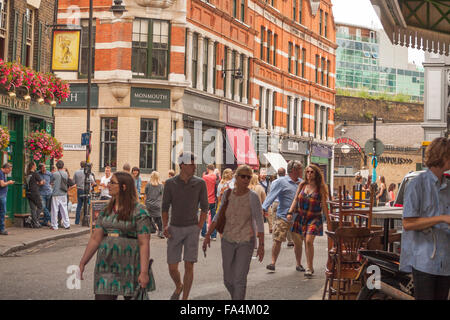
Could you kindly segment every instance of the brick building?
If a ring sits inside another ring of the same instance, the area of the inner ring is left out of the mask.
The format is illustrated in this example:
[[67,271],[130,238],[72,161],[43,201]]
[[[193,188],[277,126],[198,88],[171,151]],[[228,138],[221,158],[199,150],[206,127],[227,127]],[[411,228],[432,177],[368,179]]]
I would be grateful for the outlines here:
[[[176,167],[169,159],[180,150],[191,149],[200,159],[197,174],[201,174],[206,164],[212,161],[222,168],[244,162],[258,166],[255,156],[282,151],[284,158],[316,162],[322,165],[328,176],[332,165],[331,148],[333,144],[335,98],[335,31],[330,0],[263,1],[259,0],[227,1],[218,0],[162,1],[131,0],[123,2],[127,11],[119,19],[110,12],[112,1],[94,0],[95,49],[93,87],[93,108],[91,115],[94,173],[99,174],[107,162],[120,169],[126,161],[143,169],[145,180],[149,171],[158,170],[165,179],[168,169]],[[56,109],[56,136],[65,143],[79,143],[81,133],[85,130],[86,114],[85,105],[75,94],[81,97],[86,90],[88,0],[59,0],[58,24],[75,23],[83,28],[81,65],[78,72],[58,74],[65,79],[70,79],[74,97]],[[83,151],[72,151],[74,156],[70,158],[72,168],[76,168],[85,155]],[[272,147],[268,138],[279,135],[282,140]],[[169,138],[174,129],[178,129],[173,142]],[[153,96],[153,101],[143,98]],[[229,154],[233,155],[230,163]]]
[[[40,105],[36,100],[36,96],[24,86],[17,87],[13,86],[8,93],[5,85],[0,83],[0,125],[7,127],[10,133],[10,142],[8,148],[1,151],[1,166],[6,162],[13,163],[13,170],[9,178],[16,183],[8,187],[7,210],[6,224],[11,225],[15,215],[29,213],[28,202],[23,191],[24,174],[26,162],[29,160],[24,141],[28,134],[32,131],[45,129],[47,133],[53,133],[54,116],[52,107],[47,103]],[[36,71],[40,71],[46,73],[50,71],[51,52],[50,54],[52,27],[55,14],[55,0],[0,0],[0,59],[8,63],[12,62],[21,64]],[[13,91],[17,95],[13,98],[8,94]],[[29,94],[32,99],[23,99]]]

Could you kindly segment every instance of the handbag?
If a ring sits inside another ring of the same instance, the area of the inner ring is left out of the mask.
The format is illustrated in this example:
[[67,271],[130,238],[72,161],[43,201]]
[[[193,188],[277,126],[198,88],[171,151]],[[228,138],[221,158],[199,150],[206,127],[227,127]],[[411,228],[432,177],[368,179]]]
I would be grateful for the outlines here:
[[148,291],[154,291],[156,288],[155,282],[151,266],[153,262],[153,259],[150,259],[149,264],[149,282],[146,288],[143,288],[139,285],[136,289],[131,299],[132,300],[141,300],[139,301],[149,300],[148,293]]
[[232,190],[230,189],[228,189],[224,197],[225,199],[224,203],[222,204],[219,211],[219,216],[216,225],[216,230],[221,234],[223,234],[224,229],[226,221],[225,212],[227,208],[229,200],[229,197]]

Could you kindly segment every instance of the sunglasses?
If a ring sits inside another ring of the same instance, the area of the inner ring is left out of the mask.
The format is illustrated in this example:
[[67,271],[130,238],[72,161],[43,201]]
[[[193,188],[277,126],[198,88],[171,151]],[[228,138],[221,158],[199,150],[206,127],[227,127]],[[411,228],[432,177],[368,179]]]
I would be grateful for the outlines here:
[[243,179],[245,178],[249,180],[253,177],[251,175],[238,175]]
[[314,173],[314,171],[308,171],[310,170],[306,171],[306,173]]

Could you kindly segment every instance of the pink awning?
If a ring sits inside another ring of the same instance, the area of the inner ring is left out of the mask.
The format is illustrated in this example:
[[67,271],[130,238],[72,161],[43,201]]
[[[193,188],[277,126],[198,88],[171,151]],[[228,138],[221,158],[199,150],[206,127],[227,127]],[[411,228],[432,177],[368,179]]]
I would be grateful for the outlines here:
[[236,158],[238,164],[246,164],[255,167],[259,166],[258,158],[251,140],[249,134],[248,130],[226,126],[227,137]]

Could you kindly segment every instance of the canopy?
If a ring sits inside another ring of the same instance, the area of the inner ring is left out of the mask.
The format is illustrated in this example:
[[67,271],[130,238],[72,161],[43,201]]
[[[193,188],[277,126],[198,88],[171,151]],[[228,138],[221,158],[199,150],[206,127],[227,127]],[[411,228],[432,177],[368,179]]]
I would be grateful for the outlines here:
[[265,158],[268,160],[275,172],[277,172],[279,168],[283,167],[286,171],[287,169],[287,163],[283,156],[279,153],[273,153],[269,152],[264,154]]
[[254,147],[250,138],[248,130],[244,129],[237,128],[226,126],[227,137],[228,141],[237,161],[237,164],[245,164],[249,165],[253,167],[258,167],[259,165],[256,153]]

